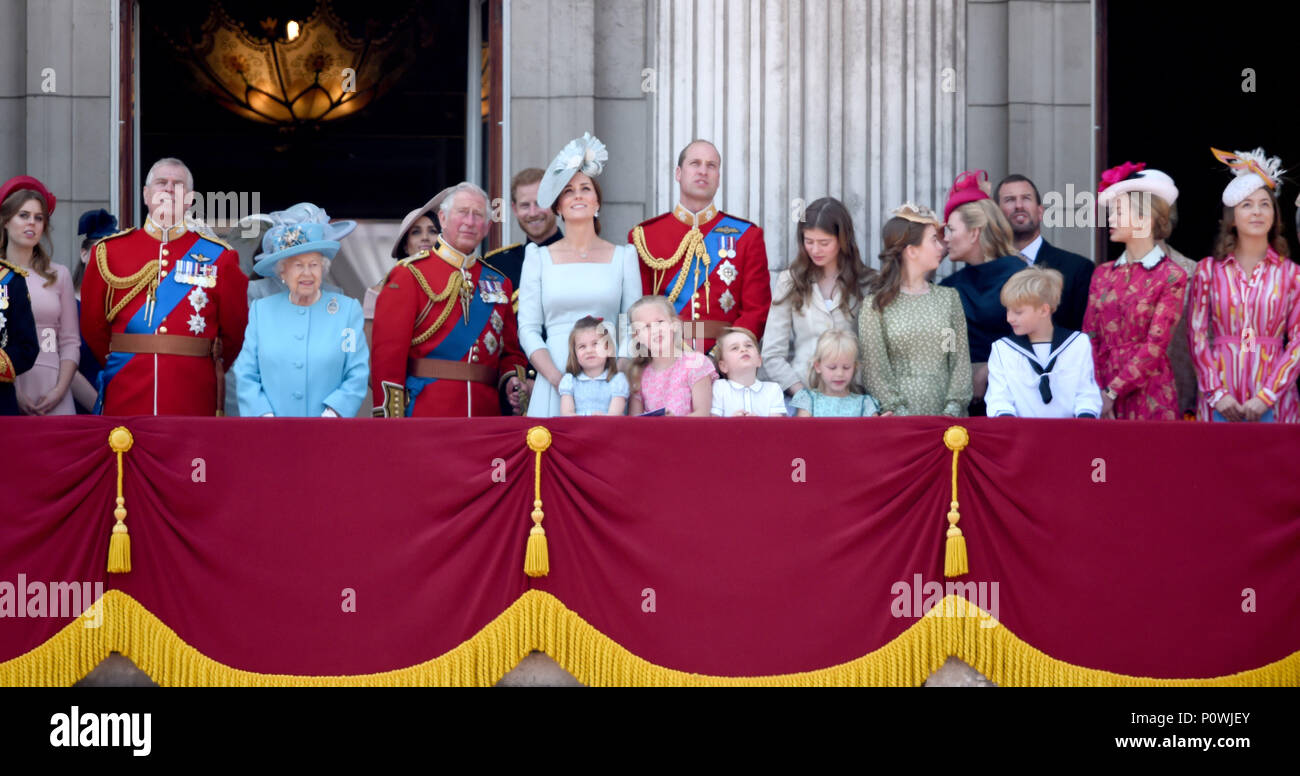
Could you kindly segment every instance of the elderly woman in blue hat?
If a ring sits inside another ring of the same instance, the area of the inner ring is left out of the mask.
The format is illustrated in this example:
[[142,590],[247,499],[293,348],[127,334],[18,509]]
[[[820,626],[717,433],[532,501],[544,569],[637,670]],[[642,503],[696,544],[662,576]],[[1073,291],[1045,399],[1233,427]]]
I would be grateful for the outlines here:
[[271,224],[262,241],[263,253],[255,265],[255,272],[266,277],[280,277],[288,290],[255,301],[251,306],[244,344],[234,367],[241,416],[355,417],[366,392],[369,374],[369,351],[364,334],[362,305],[350,296],[322,290],[329,263],[340,249],[339,241],[357,227],[354,221],[330,223],[326,212],[309,203],[302,203],[285,210],[255,217]]

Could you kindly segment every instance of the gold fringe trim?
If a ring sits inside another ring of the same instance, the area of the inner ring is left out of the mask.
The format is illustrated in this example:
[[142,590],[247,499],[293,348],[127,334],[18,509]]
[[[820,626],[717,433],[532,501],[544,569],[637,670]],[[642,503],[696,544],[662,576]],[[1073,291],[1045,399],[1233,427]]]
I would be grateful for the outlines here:
[[201,654],[129,595],[115,589],[104,594],[102,627],[88,628],[75,619],[44,644],[19,657],[0,664],[0,686],[68,686],[81,679],[113,651],[119,651],[162,686],[486,686],[494,684],[533,650],[543,651],[584,684],[598,686],[919,686],[951,656],[958,657],[1001,686],[1300,686],[1300,651],[1261,667],[1221,677],[1198,679],[1169,679],[1131,676],[1076,666],[1048,656],[1019,639],[966,599],[952,594],[888,644],[853,661],[815,671],[756,677],[711,676],[674,670],[648,663],[604,635],[550,594],[534,590],[525,593],[478,633],[444,655],[410,667],[381,673],[341,676],[316,676],[254,673],[226,666]]

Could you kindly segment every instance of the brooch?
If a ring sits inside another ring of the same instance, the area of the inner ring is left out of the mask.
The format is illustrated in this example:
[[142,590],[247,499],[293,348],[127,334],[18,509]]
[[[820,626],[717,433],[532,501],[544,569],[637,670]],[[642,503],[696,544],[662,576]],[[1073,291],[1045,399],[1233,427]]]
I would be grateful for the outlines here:
[[333,315],[337,313],[339,309],[339,305],[336,297],[331,297],[326,307],[327,313]]
[[724,312],[729,312],[735,305],[735,298],[728,289],[721,296],[719,300],[721,308]]
[[725,260],[719,267],[717,271],[719,278],[723,280],[725,284],[729,285],[737,279],[738,275],[738,271],[735,266],[729,260]]

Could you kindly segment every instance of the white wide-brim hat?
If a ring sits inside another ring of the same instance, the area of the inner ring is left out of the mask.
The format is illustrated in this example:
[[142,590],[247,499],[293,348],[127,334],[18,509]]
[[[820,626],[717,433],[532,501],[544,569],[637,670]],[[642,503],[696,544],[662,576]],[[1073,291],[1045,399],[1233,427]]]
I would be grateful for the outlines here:
[[1098,204],[1107,205],[1121,194],[1128,192],[1147,192],[1159,197],[1170,205],[1175,203],[1179,192],[1173,180],[1168,174],[1156,169],[1143,169],[1132,173],[1129,177],[1109,185],[1098,194]]

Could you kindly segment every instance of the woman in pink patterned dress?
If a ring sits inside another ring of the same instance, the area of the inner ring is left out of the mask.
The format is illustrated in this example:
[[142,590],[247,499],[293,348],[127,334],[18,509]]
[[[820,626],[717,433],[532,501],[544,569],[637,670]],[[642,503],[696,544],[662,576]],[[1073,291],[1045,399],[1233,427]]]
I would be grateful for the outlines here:
[[1213,150],[1237,174],[1222,195],[1225,208],[1214,253],[1198,263],[1191,285],[1192,306],[1189,336],[1200,392],[1197,411],[1198,420],[1300,422],[1300,399],[1295,382],[1300,368],[1300,265],[1289,259],[1276,197],[1281,171],[1279,158],[1266,158],[1261,148],[1251,152],[1231,154]]
[[1097,205],[1108,207],[1110,240],[1125,243],[1125,250],[1117,260],[1100,265],[1093,274],[1083,328],[1093,342],[1095,374],[1103,393],[1102,418],[1177,420],[1178,398],[1168,351],[1174,328],[1183,313],[1187,273],[1165,255],[1156,242],[1167,238],[1172,230],[1171,212],[1179,191],[1166,173],[1138,164],[1127,163],[1103,172]]

